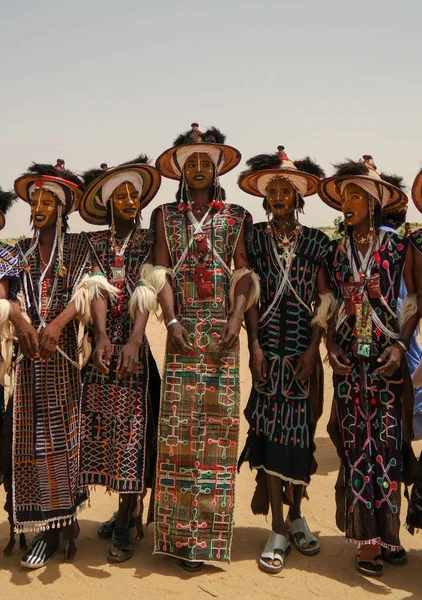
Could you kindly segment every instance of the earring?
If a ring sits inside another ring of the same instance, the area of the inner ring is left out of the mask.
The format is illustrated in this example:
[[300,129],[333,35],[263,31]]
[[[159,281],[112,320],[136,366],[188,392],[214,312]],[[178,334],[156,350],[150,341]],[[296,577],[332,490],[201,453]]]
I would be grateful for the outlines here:
[[375,228],[374,219],[374,199],[371,195],[370,197],[369,208],[369,233],[371,237],[373,237]]

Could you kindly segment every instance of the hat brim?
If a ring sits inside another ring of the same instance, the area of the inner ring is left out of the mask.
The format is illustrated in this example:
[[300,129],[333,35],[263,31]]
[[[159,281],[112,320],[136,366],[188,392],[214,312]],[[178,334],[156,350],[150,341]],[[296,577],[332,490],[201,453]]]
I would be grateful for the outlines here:
[[220,150],[223,159],[221,168],[217,167],[219,176],[226,174],[237,166],[241,160],[241,153],[234,147],[223,144],[217,144],[209,142],[202,142],[199,144],[185,144],[173,147],[163,152],[156,160],[156,166],[162,176],[175,180],[181,180],[181,175],[175,168],[174,159],[177,152],[182,149],[192,148],[192,153],[198,152],[198,146],[208,146],[216,148]]
[[238,182],[239,187],[244,191],[249,194],[262,198],[265,197],[259,187],[260,180],[269,176],[278,177],[289,179],[289,175],[293,176],[296,178],[301,178],[306,182],[307,190],[305,194],[302,195],[305,197],[310,196],[316,193],[318,184],[320,180],[315,176],[299,170],[279,168],[281,169],[265,169],[241,175]]
[[419,172],[414,181],[412,188],[412,198],[415,205],[417,209],[421,212],[422,212],[422,171],[420,172]]
[[117,174],[128,172],[136,172],[143,178],[143,183],[142,194],[140,200],[140,210],[144,209],[152,200],[159,190],[161,183],[161,176],[157,169],[153,166],[145,164],[125,164],[124,166],[116,167],[107,170],[91,183],[83,194],[82,198],[79,205],[79,211],[81,216],[86,222],[96,225],[103,225],[107,224],[107,210],[99,198],[98,193],[103,184]]
[[341,194],[339,190],[339,185],[343,180],[358,179],[366,180],[384,187],[389,191],[390,196],[388,200],[381,209],[387,212],[399,211],[407,206],[407,195],[395,186],[381,179],[376,179],[373,177],[362,175],[345,175],[341,176],[333,176],[320,181],[318,184],[317,191],[321,199],[330,207],[341,212]]
[[25,175],[20,177],[15,181],[14,186],[15,193],[23,200],[29,204],[31,199],[29,193],[30,186],[40,180],[48,182],[49,181],[56,183],[70,190],[74,195],[74,200],[72,205],[69,210],[66,211],[66,214],[70,214],[78,209],[83,192],[81,188],[80,188],[74,183],[62,178],[46,175],[39,176],[31,175]]
[[0,232],[5,226],[5,217],[4,213],[0,210]]

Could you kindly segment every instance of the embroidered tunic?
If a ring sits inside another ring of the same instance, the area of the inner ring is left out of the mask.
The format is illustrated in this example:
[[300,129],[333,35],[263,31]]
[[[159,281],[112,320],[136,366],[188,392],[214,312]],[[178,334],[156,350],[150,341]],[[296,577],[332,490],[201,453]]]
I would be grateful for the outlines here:
[[322,407],[322,371],[319,357],[314,377],[320,380],[311,388],[311,379],[301,383],[294,376],[298,359],[309,347],[311,336],[311,322],[317,290],[317,276],[330,239],[321,231],[303,226],[292,250],[293,256],[289,266],[284,258],[273,237],[266,232],[267,223],[258,223],[253,228],[253,250],[249,259],[261,281],[261,300],[259,326],[259,341],[268,365],[268,377],[264,383],[254,383],[245,413],[249,424],[249,432],[244,454],[252,468],[261,469],[290,483],[307,485],[310,480],[311,465],[314,449],[314,437],[316,422]]
[[361,257],[362,269],[370,279],[379,274],[380,295],[371,294],[367,282],[365,286],[367,302],[372,309],[372,352],[368,357],[355,355],[358,342],[356,332],[356,315],[346,314],[341,284],[359,280],[359,266],[352,256],[349,243],[347,254],[340,252],[339,241],[333,241],[326,260],[339,306],[336,340],[346,353],[351,363],[352,369],[348,376],[333,374],[334,392],[334,404],[330,432],[344,467],[345,504],[345,528],[347,541],[365,544],[376,543],[393,550],[398,549],[400,545],[399,535],[400,491],[403,464],[402,441],[402,409],[403,365],[391,378],[374,373],[380,365],[376,360],[387,347],[395,343],[398,336],[398,325],[396,312],[403,272],[408,241],[395,233],[381,231],[377,259],[371,256]]
[[[150,486],[150,471],[154,470],[155,451],[152,445],[156,420],[148,401],[149,371],[153,368],[155,376],[156,366],[146,336],[139,352],[139,369],[135,376],[118,379],[117,366],[122,347],[128,342],[132,325],[128,309],[128,303],[138,281],[143,266],[150,253],[152,239],[148,230],[136,230],[124,252],[124,280],[113,281],[114,254],[110,231],[101,231],[87,234],[96,259],[109,282],[119,287],[120,295],[114,306],[109,303],[106,322],[107,334],[112,346],[111,361],[108,374],[102,374],[97,371],[91,358],[85,373],[82,398],[81,455],[81,480],[84,485],[103,485],[112,490],[121,493],[136,493],[145,491],[147,477]],[[151,391],[151,399],[154,405],[154,412],[158,412],[160,390],[158,377],[154,377],[155,389]],[[147,426],[153,429],[147,432]]]
[[[162,389],[159,424],[156,501],[155,506],[155,552],[167,554],[191,561],[229,561],[233,526],[234,490],[239,426],[239,353],[237,346],[230,350],[219,350],[218,342],[229,317],[229,299],[231,264],[242,226],[251,226],[251,217],[242,207],[227,204],[220,212],[211,212],[212,219],[206,223],[206,215],[201,226],[191,213],[185,214],[179,211],[176,203],[162,205],[167,243],[174,273],[173,286],[176,316],[189,333],[194,349],[190,354],[173,354],[167,346]],[[209,279],[205,292],[212,291],[208,297],[200,297],[200,285],[195,282],[200,253],[206,254],[205,264]]]
[[[14,522],[18,531],[31,531],[53,526],[64,526],[72,521],[88,493],[79,483],[79,428],[81,383],[78,350],[78,323],[74,319],[62,329],[55,355],[49,361],[31,360],[21,357],[16,367],[16,385],[13,410],[13,498]],[[37,249],[28,256],[29,270],[22,267],[21,276],[25,308],[35,328],[39,330],[60,315],[70,302],[73,291],[83,276],[90,271],[90,255],[88,242],[83,234],[64,234],[63,255],[67,274],[63,277],[55,276],[50,286],[42,284],[40,257]],[[17,244],[20,253],[21,265],[25,264],[24,256],[30,247],[32,239],[25,239]],[[52,264],[54,274],[57,266],[57,249]]]

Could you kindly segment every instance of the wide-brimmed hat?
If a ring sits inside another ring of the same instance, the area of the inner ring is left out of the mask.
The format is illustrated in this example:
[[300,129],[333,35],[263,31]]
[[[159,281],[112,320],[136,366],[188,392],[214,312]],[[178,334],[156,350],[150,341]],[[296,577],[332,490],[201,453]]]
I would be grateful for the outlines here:
[[63,206],[63,214],[67,215],[77,210],[83,192],[84,186],[82,180],[76,175],[70,171],[62,168],[58,169],[54,166],[49,164],[32,163],[25,174],[16,179],[14,186],[15,192],[20,198],[29,203],[34,192],[39,189],[44,189],[53,193],[59,200]]
[[14,193],[9,191],[4,191],[0,186],[0,230],[4,229],[5,223],[5,216],[8,211],[14,203],[18,197]]
[[325,175],[323,169],[309,157],[299,160],[294,161],[290,160],[284,150],[284,146],[278,146],[277,152],[272,154],[259,154],[249,159],[246,164],[249,168],[240,174],[238,181],[239,187],[244,191],[252,195],[260,197],[265,197],[268,182],[275,177],[282,177],[288,180],[292,184],[302,197],[306,197],[315,194],[318,183]]
[[412,186],[412,198],[415,205],[420,212],[422,212],[422,168],[417,175]]
[[218,175],[222,175],[227,173],[238,165],[241,159],[241,155],[239,151],[233,147],[225,144],[226,137],[221,131],[214,127],[211,127],[204,132],[200,132],[198,123],[192,123],[190,130],[178,136],[175,140],[172,148],[168,149],[159,156],[156,162],[156,166],[164,177],[177,180],[181,179],[184,166],[187,158],[193,153],[206,153],[211,157]]
[[407,205],[408,199],[405,192],[402,178],[396,175],[390,175],[383,173],[378,173],[374,161],[370,155],[364,155],[360,161],[354,161],[348,158],[345,162],[335,165],[336,171],[334,175],[321,181],[318,185],[318,193],[323,201],[331,207],[337,210],[341,211],[341,203],[342,193],[346,185],[350,183],[354,183],[366,191],[379,202],[383,211],[390,212],[403,210]]
[[146,207],[159,190],[161,183],[161,176],[157,169],[148,163],[148,156],[140,155],[135,159],[108,169],[106,163],[102,163],[102,169],[92,169],[81,175],[85,182],[86,190],[81,200],[79,210],[83,219],[89,223],[99,225],[107,224],[107,205],[115,189],[124,182],[129,182],[133,184],[139,193],[140,210]]

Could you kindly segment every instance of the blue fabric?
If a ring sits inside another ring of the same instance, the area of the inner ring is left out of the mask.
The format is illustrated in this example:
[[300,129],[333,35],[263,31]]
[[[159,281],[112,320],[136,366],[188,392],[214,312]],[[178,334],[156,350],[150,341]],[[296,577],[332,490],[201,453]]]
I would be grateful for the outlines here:
[[[415,437],[415,440],[422,440],[422,387],[419,388],[415,389],[414,418],[413,425]],[[410,372],[412,375],[422,359],[422,350],[419,345],[417,339],[417,332],[415,332],[411,339],[409,351],[406,356]],[[407,294],[406,286],[402,280],[399,300],[398,298],[398,312],[402,311],[401,310],[403,300]],[[381,229],[386,231],[395,232],[394,229],[386,226],[382,226]]]

